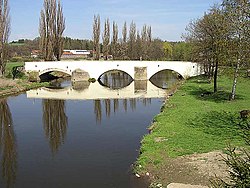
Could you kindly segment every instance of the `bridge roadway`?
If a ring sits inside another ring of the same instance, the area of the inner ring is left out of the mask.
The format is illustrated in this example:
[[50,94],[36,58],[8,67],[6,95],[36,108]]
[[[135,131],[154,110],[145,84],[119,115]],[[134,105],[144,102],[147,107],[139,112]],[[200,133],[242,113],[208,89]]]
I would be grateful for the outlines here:
[[54,71],[64,72],[72,77],[72,81],[82,81],[87,80],[90,78],[94,78],[97,80],[100,76],[109,71],[114,70],[119,70],[125,72],[131,76],[135,80],[148,80],[154,75],[160,71],[165,70],[172,70],[178,73],[184,78],[192,77],[201,74],[201,70],[199,64],[191,62],[171,61],[58,61],[60,62],[54,61],[49,62],[25,62],[25,69],[28,73],[31,72],[36,73],[38,77],[46,73]]
[[[78,88],[74,89],[75,86],[72,86],[60,89],[38,88],[40,89],[31,90],[26,92],[28,98],[39,98],[46,99],[77,100],[84,100],[107,99],[120,99],[143,98],[162,98],[166,96],[166,90],[161,89],[155,86],[149,81],[134,81],[128,86],[121,89],[110,89],[101,85],[97,82],[86,85],[82,88]],[[83,84],[78,84],[81,86]]]

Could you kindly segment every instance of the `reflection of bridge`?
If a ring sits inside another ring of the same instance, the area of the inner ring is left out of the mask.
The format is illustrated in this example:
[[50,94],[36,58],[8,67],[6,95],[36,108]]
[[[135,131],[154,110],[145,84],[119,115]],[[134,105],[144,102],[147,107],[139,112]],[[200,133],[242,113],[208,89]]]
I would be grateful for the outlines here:
[[[110,89],[106,87],[102,86],[97,82],[86,85],[82,85],[82,88],[73,86],[74,87],[69,87],[61,89],[57,89],[41,88],[34,90],[27,91],[27,98],[35,98],[64,99],[81,100],[104,99],[121,99],[128,98],[126,99],[133,98],[160,98],[165,97],[166,91],[155,86],[149,81],[134,81],[128,86],[124,88],[115,90]],[[87,84],[84,81],[83,84]]]
[[25,62],[25,70],[28,72],[32,72],[37,74],[37,76],[41,76],[43,74],[54,71],[64,72],[72,76],[72,81],[80,81],[87,80],[90,78],[94,78],[97,80],[103,74],[109,71],[114,70],[119,70],[125,72],[131,76],[135,80],[148,80],[154,75],[160,71],[165,70],[172,70],[178,73],[185,78],[199,75],[200,71],[199,64],[190,62],[166,61],[62,61],[58,62]]

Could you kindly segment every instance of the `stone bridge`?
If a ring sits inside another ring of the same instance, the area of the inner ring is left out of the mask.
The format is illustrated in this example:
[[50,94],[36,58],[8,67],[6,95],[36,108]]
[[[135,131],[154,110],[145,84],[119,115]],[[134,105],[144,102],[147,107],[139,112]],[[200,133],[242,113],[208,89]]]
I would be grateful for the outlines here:
[[114,70],[119,70],[124,72],[128,74],[135,80],[148,80],[154,75],[159,72],[163,70],[171,70],[176,72],[184,78],[192,77],[201,74],[201,70],[199,64],[191,62],[171,61],[53,61],[49,62],[25,62],[25,69],[28,73],[32,72],[37,75],[37,78],[42,75],[50,72],[57,71],[65,73],[71,76],[72,81],[85,81],[90,79],[88,78],[93,78],[97,80],[105,73]]

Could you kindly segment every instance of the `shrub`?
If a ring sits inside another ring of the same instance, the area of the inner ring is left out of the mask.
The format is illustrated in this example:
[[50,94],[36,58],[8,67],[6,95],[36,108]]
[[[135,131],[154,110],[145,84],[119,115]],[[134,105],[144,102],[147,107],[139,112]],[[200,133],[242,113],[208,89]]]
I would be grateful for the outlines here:
[[[246,188],[250,187],[250,154],[249,147],[242,149],[241,150],[240,155],[236,150],[236,149],[230,146],[227,149],[227,156],[224,160],[229,168],[230,169],[229,174],[229,181],[225,181],[221,179],[218,179],[212,182],[212,186],[216,188],[222,187],[231,188]],[[243,119],[239,124],[243,131],[242,132],[248,146],[250,146],[249,138],[250,126],[250,121],[247,119]]]

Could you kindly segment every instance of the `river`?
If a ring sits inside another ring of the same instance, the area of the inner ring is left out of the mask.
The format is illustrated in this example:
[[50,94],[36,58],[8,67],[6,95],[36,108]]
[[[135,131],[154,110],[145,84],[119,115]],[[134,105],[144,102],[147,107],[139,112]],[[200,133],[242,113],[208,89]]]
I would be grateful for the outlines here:
[[133,82],[130,76],[114,72],[102,76],[100,82],[85,84],[80,87],[76,85],[71,86],[70,81],[56,82],[49,88],[40,88],[16,96],[0,99],[0,159],[1,163],[0,178],[0,187],[35,188],[62,188],[66,187],[107,188],[142,188],[147,187],[147,181],[136,177],[132,174],[131,167],[138,156],[142,137],[148,133],[147,128],[151,123],[154,116],[158,114],[163,103],[165,90],[160,88],[168,88],[177,81],[176,76],[168,76],[163,78],[157,77],[154,84],[150,82]]

